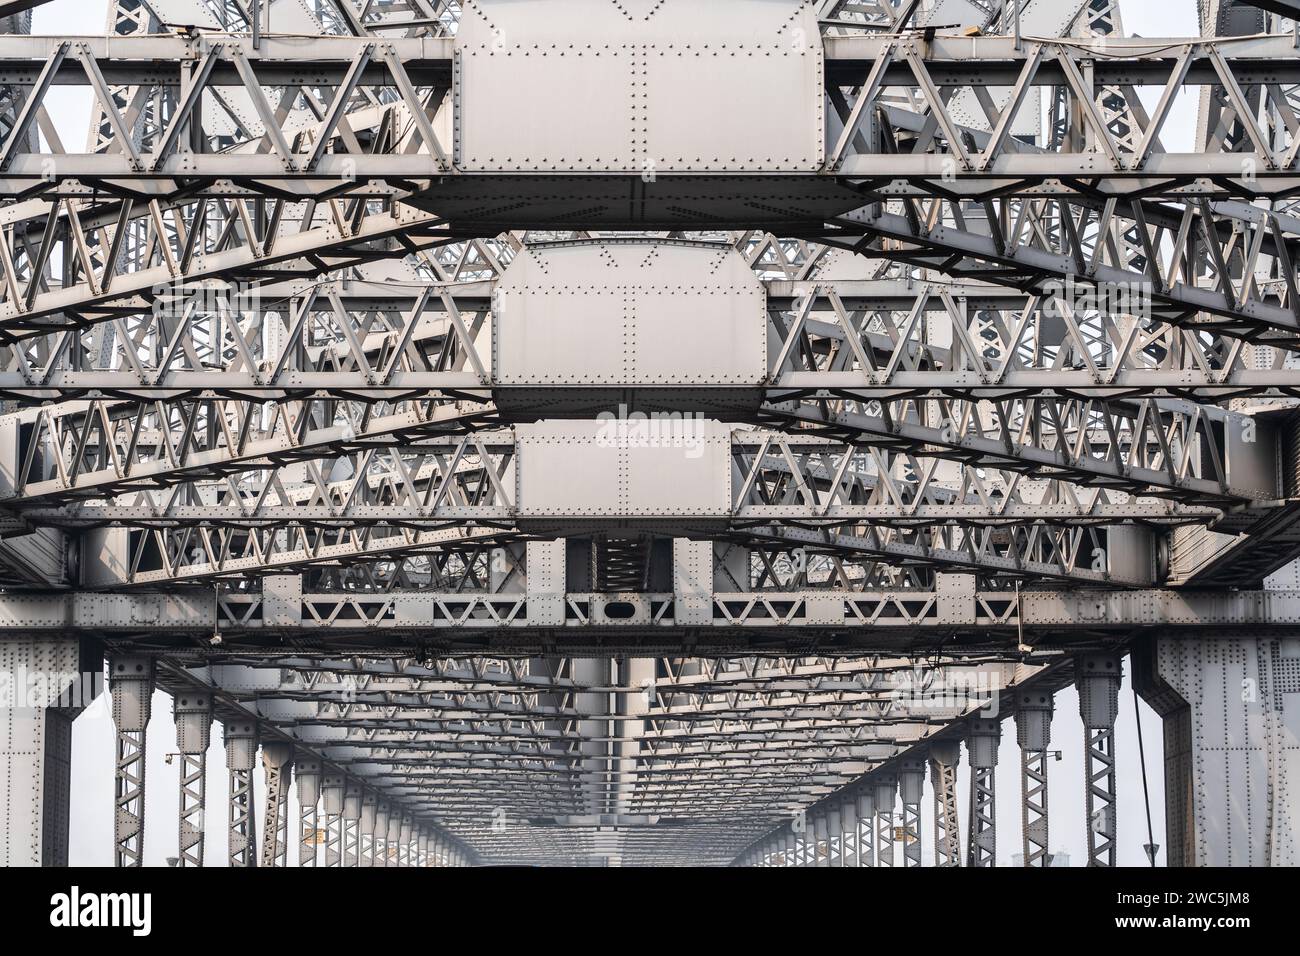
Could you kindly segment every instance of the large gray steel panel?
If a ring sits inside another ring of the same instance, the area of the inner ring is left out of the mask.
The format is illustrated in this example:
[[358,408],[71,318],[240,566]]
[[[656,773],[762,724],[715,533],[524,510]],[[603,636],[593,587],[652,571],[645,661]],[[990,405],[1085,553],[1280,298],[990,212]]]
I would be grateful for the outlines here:
[[[1190,706],[1191,786],[1183,801],[1192,807],[1191,859],[1196,865],[1227,866],[1296,865],[1300,860],[1300,797],[1288,782],[1300,776],[1300,642],[1293,638],[1248,640],[1160,638],[1157,647],[1158,675]],[[1170,789],[1176,796],[1187,781],[1170,780]]]
[[731,508],[730,427],[707,419],[673,420],[651,419],[636,423],[619,420],[566,422],[547,421],[517,427],[517,480],[516,499],[519,518],[616,518],[693,517],[726,520]]
[[493,381],[502,386],[550,385],[555,386],[744,385],[758,388],[767,373],[766,300],[763,286],[732,244],[634,240],[608,240],[588,243],[525,247],[505,271],[493,299]]
[[466,6],[456,38],[454,85],[456,166],[463,172],[523,172],[632,173],[740,171],[817,172],[823,159],[822,100],[823,53],[814,6],[797,0],[726,0],[705,4],[648,4],[642,12],[633,5],[595,0],[483,0]]

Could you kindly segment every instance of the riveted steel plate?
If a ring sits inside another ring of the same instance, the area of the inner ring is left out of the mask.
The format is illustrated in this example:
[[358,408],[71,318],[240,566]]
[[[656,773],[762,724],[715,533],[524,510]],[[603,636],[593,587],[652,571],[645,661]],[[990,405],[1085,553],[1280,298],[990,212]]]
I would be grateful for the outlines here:
[[767,372],[766,297],[760,282],[735,248],[727,244],[637,241],[608,241],[526,248],[510,263],[493,298],[493,381],[500,386],[550,385],[567,386],[617,385],[626,387],[662,385],[760,386]]
[[823,160],[823,54],[814,6],[798,0],[734,0],[718,11],[705,4],[655,4],[643,10],[605,0],[553,0],[545,4],[503,0],[467,2],[456,39],[453,86],[455,163],[461,172],[638,173],[650,180],[660,172],[817,172]]
[[542,422],[517,428],[517,505],[520,518],[589,517],[726,517],[731,511],[730,427],[710,420],[691,420],[630,422],[612,419],[592,422]]

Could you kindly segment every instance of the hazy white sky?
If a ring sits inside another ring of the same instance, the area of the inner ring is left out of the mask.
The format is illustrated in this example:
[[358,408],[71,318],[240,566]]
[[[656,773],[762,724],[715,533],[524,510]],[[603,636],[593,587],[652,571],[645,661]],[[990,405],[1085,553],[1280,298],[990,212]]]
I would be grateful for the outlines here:
[[[74,723],[73,797],[70,862],[74,865],[112,865],[114,730],[103,697]],[[1058,694],[1052,744],[1062,751],[1062,760],[1050,766],[1051,848],[1068,852],[1073,866],[1086,861],[1086,824],[1084,810],[1084,736],[1073,688]],[[144,855],[147,865],[161,865],[176,853],[177,765],[167,765],[165,755],[175,747],[170,697],[156,694],[147,745],[147,840]],[[1137,748],[1137,720],[1126,668],[1117,738],[1117,762],[1119,785],[1119,857],[1122,865],[1145,866],[1146,821]],[[1020,851],[1020,773],[1013,721],[1005,721],[997,775],[998,865],[1011,865],[1011,855]],[[1144,37],[1197,35],[1195,0],[1123,0],[1122,14],[1126,31]],[[58,0],[35,10],[33,33],[72,36],[103,34],[106,22],[106,0]],[[207,865],[225,865],[228,784],[219,725],[214,725],[208,776]],[[1157,843],[1161,843],[1160,864],[1164,862],[1163,748],[1160,721],[1144,703],[1139,707],[1146,748],[1146,770]],[[85,96],[61,87],[51,93],[51,112],[67,144],[84,144],[89,122],[89,101]],[[1197,97],[1192,91],[1179,99],[1164,132],[1166,149],[1189,149],[1194,137]],[[926,866],[932,862],[931,786],[927,780],[922,826]],[[964,752],[958,794],[963,825],[968,811],[968,777]],[[296,793],[291,792],[291,820],[297,820]],[[1158,97],[1157,91],[1142,91],[1150,107]],[[297,843],[290,839],[290,863],[297,861]],[[260,817],[262,783],[259,771],[256,789]]]

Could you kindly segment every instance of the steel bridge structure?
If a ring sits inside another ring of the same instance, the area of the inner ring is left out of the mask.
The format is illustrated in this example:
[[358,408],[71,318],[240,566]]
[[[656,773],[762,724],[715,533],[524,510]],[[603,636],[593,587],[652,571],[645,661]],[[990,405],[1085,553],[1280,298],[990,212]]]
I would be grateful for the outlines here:
[[[13,697],[0,712],[0,864],[59,865],[68,862],[72,721],[88,704],[83,678],[106,672],[114,727],[114,862],[145,863],[145,748],[157,689],[174,700],[176,775],[179,817],[148,828],[178,866],[437,866],[482,865],[992,866],[998,859],[995,766],[1007,717],[1021,756],[1023,832],[1001,835],[1028,867],[1050,864],[1048,783],[1054,694],[1075,687],[1086,740],[1084,785],[1089,865],[1118,863],[1119,827],[1119,690],[1126,675],[1164,721],[1165,857],[1171,866],[1300,864],[1300,636],[1300,34],[1292,1],[1202,0],[1200,37],[1127,37],[1116,0],[211,0],[110,0],[107,27],[34,36],[31,1],[0,4],[0,670]],[[221,724],[230,788],[224,814],[206,784],[213,722]],[[61,115],[71,97],[91,106],[86,140]],[[226,846],[205,846],[205,814],[228,821]],[[1170,120],[1188,97],[1198,106],[1194,132]]]

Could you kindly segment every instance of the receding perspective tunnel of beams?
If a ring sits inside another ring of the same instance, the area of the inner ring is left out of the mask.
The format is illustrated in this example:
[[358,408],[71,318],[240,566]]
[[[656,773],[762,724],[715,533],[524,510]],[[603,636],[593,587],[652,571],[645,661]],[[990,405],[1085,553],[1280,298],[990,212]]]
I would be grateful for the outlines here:
[[[1291,1],[1200,3],[1200,37],[1129,37],[1118,0],[727,0],[689,5],[636,0],[108,1],[106,19],[41,36],[60,0],[0,5],[0,687],[0,795],[6,802],[0,861],[8,865],[454,866],[480,864],[842,866],[1117,863],[1296,865],[1300,770],[1300,37]],[[1163,781],[1163,833],[1126,826],[1148,774]],[[146,816],[146,782],[175,792],[176,811]],[[1079,702],[1066,761],[1057,695]],[[70,786],[81,762],[101,768],[102,793]],[[113,811],[101,833],[78,824],[92,801]],[[1164,723],[1134,764],[1143,711]],[[166,736],[167,766],[150,770],[149,735]],[[1051,785],[1075,798],[1048,829]],[[1021,826],[998,836],[999,807],[1018,806]]]

